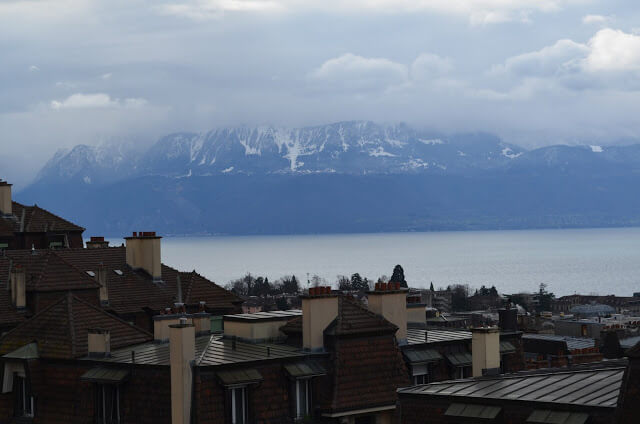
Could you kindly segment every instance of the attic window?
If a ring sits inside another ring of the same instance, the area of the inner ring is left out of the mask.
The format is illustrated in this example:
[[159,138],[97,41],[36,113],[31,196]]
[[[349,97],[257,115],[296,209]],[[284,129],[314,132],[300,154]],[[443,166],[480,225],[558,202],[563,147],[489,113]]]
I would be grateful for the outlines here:
[[95,275],[95,272],[91,271],[86,271],[87,274],[91,277],[95,277],[96,273]]
[[118,269],[114,269],[114,274],[115,272],[118,276],[122,276],[123,274],[123,272],[122,271]]

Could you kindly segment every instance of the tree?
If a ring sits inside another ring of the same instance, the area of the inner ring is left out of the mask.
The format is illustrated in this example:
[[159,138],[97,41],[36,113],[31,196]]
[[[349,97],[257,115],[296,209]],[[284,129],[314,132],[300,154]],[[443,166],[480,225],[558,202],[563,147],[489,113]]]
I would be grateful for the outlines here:
[[294,274],[293,276],[285,276],[281,278],[280,283],[281,289],[283,293],[290,294],[298,294],[300,291],[299,283]]
[[317,275],[313,275],[311,278],[311,286],[313,287],[317,287],[326,285],[326,283],[325,279]]
[[431,282],[430,285],[430,291],[433,292],[435,291],[434,288],[433,282]]
[[276,306],[278,310],[287,310],[289,309],[289,305],[287,301],[286,297],[282,296],[283,297],[278,297],[276,300]]
[[377,281],[379,283],[387,283],[389,280],[388,276],[384,275],[383,275],[379,277]]
[[390,280],[388,281],[395,283],[400,283],[401,287],[407,288],[408,287],[407,283],[405,279],[404,272],[402,266],[398,264],[394,267],[392,276]]
[[342,275],[338,275],[337,280],[338,289],[344,291],[351,291],[353,288],[351,284],[351,280],[346,276]]
[[362,278],[359,273],[353,273],[350,280],[352,290],[359,291],[364,292],[362,291],[367,291],[369,288],[368,279],[366,282]]
[[457,285],[449,286],[448,288],[451,292],[451,306],[453,311],[465,311],[469,310],[469,294],[470,290],[468,285],[455,284]]
[[544,282],[539,285],[539,290],[537,295],[538,299],[537,312],[547,311],[551,311],[551,304],[556,295],[547,291],[547,286]]

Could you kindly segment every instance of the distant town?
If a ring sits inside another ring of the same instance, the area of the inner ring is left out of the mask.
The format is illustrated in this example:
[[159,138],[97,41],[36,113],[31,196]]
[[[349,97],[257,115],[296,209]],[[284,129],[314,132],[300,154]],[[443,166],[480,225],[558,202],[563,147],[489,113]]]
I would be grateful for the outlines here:
[[100,235],[86,235],[83,227],[51,211],[13,201],[11,183],[0,180],[0,297],[0,356],[3,368],[0,401],[0,423],[169,423],[173,424],[326,423],[354,424],[437,423],[544,423],[573,424],[638,423],[640,411],[640,292],[631,297],[582,295],[556,297],[543,283],[526,293],[501,293],[499,287],[456,285],[415,289],[400,263],[373,281],[356,272],[330,284],[318,277],[288,276],[275,281],[251,273],[231,282],[213,282],[197,272],[172,268],[163,263],[161,234],[145,229],[124,236],[125,244],[116,246]]

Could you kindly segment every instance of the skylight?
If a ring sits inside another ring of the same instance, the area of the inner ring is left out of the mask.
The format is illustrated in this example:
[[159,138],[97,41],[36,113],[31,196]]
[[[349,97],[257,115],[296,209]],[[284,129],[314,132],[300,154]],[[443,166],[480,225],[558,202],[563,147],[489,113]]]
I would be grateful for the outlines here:
[[91,271],[86,271],[87,274],[91,277],[95,277],[95,272]]
[[122,276],[123,274],[123,272],[122,271],[118,269],[114,269],[114,274],[115,272],[118,276]]

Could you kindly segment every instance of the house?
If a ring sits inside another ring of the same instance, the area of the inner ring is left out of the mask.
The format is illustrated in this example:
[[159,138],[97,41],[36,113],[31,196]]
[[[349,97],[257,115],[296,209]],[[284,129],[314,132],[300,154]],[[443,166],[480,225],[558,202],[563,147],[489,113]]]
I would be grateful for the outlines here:
[[70,222],[36,205],[28,206],[19,203],[12,200],[11,185],[5,181],[0,180],[0,250],[13,249],[20,249],[77,248],[83,248],[83,236],[84,228]]
[[126,238],[126,246],[108,247],[108,242],[97,242],[98,246],[90,248],[51,250],[47,249],[23,250],[6,250],[0,257],[0,281],[8,290],[0,290],[0,331],[5,332],[44,309],[67,291],[147,331],[153,331],[153,316],[164,312],[166,307],[182,303],[188,312],[199,311],[203,302],[208,313],[220,320],[222,315],[239,312],[243,300],[195,272],[182,272],[161,263],[161,238],[153,232],[140,232]]

